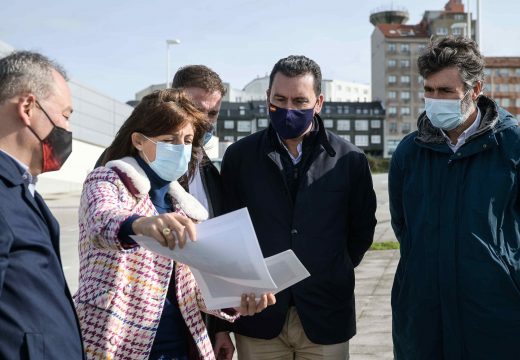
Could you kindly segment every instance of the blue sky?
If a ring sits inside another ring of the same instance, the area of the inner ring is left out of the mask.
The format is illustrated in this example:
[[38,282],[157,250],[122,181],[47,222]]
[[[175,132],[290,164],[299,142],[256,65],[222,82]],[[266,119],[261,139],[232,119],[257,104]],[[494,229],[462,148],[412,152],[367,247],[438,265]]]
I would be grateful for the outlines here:
[[[219,73],[224,80],[236,88],[241,88],[257,76],[262,76],[269,72],[277,60],[291,54],[303,54],[312,58],[321,65],[324,78],[370,83],[370,37],[373,28],[368,19],[371,12],[382,6],[406,7],[410,14],[410,23],[417,23],[425,10],[441,10],[447,0],[356,1],[346,0],[309,1],[305,0],[241,0],[135,1],[131,0],[49,1],[27,0],[4,2],[0,16],[0,39],[16,48],[40,51],[62,63],[72,78],[121,101],[133,99],[136,92],[153,83],[164,83],[166,76],[166,39],[180,39],[182,43],[170,47],[172,73],[183,64],[206,64]],[[520,0],[482,0],[482,51],[487,56],[520,56],[520,28],[517,17],[520,12]],[[471,9],[476,12],[476,0],[470,0]]]

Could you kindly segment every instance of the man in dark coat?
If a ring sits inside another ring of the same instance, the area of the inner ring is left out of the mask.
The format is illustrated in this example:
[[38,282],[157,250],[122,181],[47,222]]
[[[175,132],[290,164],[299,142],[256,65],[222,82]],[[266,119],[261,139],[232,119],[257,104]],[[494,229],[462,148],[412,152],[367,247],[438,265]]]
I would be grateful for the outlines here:
[[0,199],[0,302],[0,359],[84,359],[81,336],[71,296],[63,273],[59,250],[59,226],[40,195],[35,190],[36,177],[43,172],[58,170],[69,155],[72,147],[72,135],[69,131],[69,118],[72,112],[71,97],[65,74],[61,68],[40,54],[25,52],[16,52],[0,60]]
[[[226,93],[226,89],[219,75],[211,69],[203,65],[189,65],[179,69],[174,76],[172,83],[172,88],[182,88],[191,99],[197,108],[205,113],[215,129],[221,105],[221,100]],[[192,180],[187,185],[185,176],[181,181],[188,190],[208,211],[210,218],[223,214],[222,185],[220,174],[203,149],[203,156],[196,166],[196,171]],[[235,349],[229,334],[230,328],[227,321],[223,321],[208,314],[203,314],[214,348],[215,354],[219,360],[231,360]],[[219,145],[212,136],[215,130],[206,134],[204,148]]]
[[393,227],[401,246],[401,257],[395,277],[392,293],[394,354],[397,360],[438,359],[519,359],[517,340],[520,328],[520,133],[517,120],[482,93],[484,77],[484,61],[475,42],[466,38],[444,37],[432,42],[418,60],[419,71],[424,80],[425,112],[419,116],[417,131],[404,138],[393,155],[389,177],[390,205]]
[[267,93],[270,118],[269,127],[236,142],[227,149],[222,164],[222,177],[224,188],[224,200],[227,210],[248,207],[264,258],[291,248],[312,276],[277,294],[277,304],[250,318],[239,319],[233,326],[236,337],[239,358],[260,360],[293,358],[318,359],[348,359],[348,341],[355,333],[354,286],[354,270],[373,241],[376,203],[369,166],[365,155],[353,145],[325,129],[319,114],[323,104],[321,89],[321,72],[317,63],[303,56],[290,56],[278,61],[273,68]]

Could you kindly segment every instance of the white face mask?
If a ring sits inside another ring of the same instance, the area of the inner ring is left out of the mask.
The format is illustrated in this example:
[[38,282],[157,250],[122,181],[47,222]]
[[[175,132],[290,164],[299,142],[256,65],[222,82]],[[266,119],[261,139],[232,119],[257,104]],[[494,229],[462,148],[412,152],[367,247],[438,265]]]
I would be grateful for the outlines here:
[[441,99],[425,98],[425,108],[428,119],[429,119],[434,127],[449,131],[454,129],[461,125],[466,120],[468,115],[468,111],[463,112],[462,108],[463,102],[472,89],[469,89],[464,95],[462,99]]
[[179,145],[160,142],[156,142],[143,135],[148,140],[156,144],[156,156],[154,161],[150,162],[143,150],[143,154],[152,170],[161,178],[166,181],[175,181],[187,172],[190,159],[191,159],[192,145],[178,144]]

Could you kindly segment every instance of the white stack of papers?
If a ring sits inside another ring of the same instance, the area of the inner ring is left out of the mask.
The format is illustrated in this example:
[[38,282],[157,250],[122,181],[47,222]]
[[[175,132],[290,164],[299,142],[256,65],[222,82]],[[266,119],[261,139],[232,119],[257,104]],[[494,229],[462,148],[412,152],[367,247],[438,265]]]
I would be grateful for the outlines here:
[[197,242],[188,241],[183,249],[176,248],[172,250],[161,245],[153,238],[139,235],[131,236],[139,245],[158,254],[185,264],[189,266],[201,290],[207,308],[211,310],[240,306],[241,293],[254,293],[258,296],[267,292],[277,293],[310,276],[308,272],[291,249],[264,259],[247,209],[243,208],[196,225],[197,235]]

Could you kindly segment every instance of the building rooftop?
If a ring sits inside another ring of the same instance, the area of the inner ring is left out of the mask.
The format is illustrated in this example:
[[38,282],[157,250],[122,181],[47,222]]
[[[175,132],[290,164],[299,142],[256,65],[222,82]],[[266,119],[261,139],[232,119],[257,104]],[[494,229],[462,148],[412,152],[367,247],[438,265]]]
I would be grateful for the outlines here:
[[410,38],[429,38],[428,30],[424,27],[420,25],[391,24],[381,24],[376,25],[386,38],[401,38],[405,37]]
[[520,57],[485,57],[485,63],[487,68],[503,67],[507,67],[520,68]]

